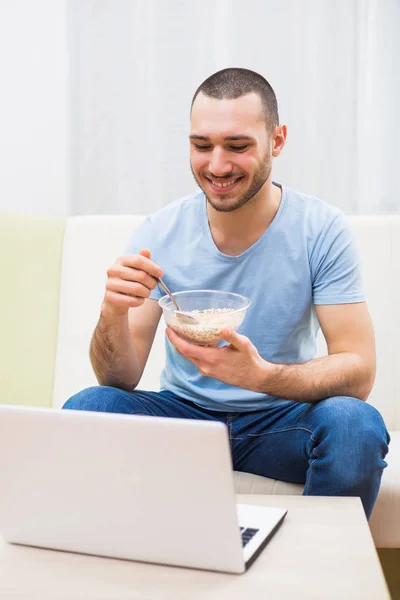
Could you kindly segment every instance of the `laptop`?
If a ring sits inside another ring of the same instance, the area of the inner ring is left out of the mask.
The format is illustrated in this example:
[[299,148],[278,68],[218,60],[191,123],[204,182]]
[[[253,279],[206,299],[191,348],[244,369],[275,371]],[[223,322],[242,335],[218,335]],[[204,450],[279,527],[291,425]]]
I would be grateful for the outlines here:
[[223,423],[198,420],[114,414],[46,408],[0,405],[0,531],[7,542],[65,551],[232,573],[243,573],[253,562],[282,523],[287,511],[283,508],[236,504],[231,456],[227,428]]

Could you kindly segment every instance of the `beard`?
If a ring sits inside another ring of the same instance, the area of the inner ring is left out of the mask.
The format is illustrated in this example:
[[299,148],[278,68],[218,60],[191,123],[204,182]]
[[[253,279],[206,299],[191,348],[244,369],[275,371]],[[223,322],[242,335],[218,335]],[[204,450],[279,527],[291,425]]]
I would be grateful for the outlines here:
[[[267,154],[254,174],[252,182],[249,189],[241,196],[231,203],[226,200],[222,200],[216,201],[208,196],[206,191],[193,171],[192,164],[190,163],[191,170],[194,178],[197,184],[203,191],[207,200],[214,209],[219,212],[231,212],[240,208],[254,197],[262,188],[270,176],[272,168],[272,163],[271,156]],[[233,178],[231,173],[227,176],[223,177],[228,181]],[[217,180],[221,181],[220,176]]]

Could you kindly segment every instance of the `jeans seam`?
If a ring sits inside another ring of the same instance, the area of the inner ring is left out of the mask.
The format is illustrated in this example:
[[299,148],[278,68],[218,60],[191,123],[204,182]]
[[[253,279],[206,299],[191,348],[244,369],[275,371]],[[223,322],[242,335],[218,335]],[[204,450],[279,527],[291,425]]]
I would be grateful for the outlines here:
[[304,427],[292,427],[290,428],[279,429],[277,430],[271,431],[258,434],[249,433],[247,437],[260,437],[266,435],[271,435],[271,434],[300,430],[305,431],[310,434],[312,439],[312,431]]
[[[311,480],[313,471],[313,467],[316,460],[319,458],[316,454],[315,458],[310,461],[308,470],[307,475],[308,480],[303,492],[304,494],[308,495],[310,491],[312,488]],[[317,443],[317,441],[311,433],[310,439],[311,438],[312,443]],[[313,453],[315,454],[315,450],[313,448]]]
[[232,437],[232,419],[230,415],[227,415],[227,420],[228,432],[229,438],[231,441]]
[[312,487],[311,482],[312,470],[316,459],[314,459],[310,461],[310,462],[307,475],[308,477],[308,481],[305,487],[304,486],[303,494],[308,495]]

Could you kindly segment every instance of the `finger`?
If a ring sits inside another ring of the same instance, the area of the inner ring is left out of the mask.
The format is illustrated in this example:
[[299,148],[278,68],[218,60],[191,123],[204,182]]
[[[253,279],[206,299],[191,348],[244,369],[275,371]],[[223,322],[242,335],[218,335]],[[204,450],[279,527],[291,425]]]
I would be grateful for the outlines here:
[[149,259],[151,258],[151,255],[150,250],[146,249],[142,249],[141,251],[140,249],[139,255],[143,256]]
[[134,297],[148,298],[150,296],[152,288],[147,287],[139,282],[133,281],[127,281],[117,278],[109,278],[107,282],[106,287],[107,291],[129,296]]
[[172,344],[173,342],[178,352],[184,356],[188,360],[197,367],[201,374],[208,377],[213,376],[212,374],[215,370],[213,366],[216,360],[212,360],[210,356],[210,347],[200,346],[182,340],[178,334],[176,334],[168,327],[167,334]]
[[166,330],[166,334],[169,340],[175,347],[179,353],[190,359],[204,359],[204,354],[205,348],[189,342],[176,333],[170,326]]
[[151,290],[155,288],[157,284],[157,278],[153,277],[144,271],[130,267],[126,267],[119,264],[115,264],[108,269],[107,274],[109,279],[122,280],[129,282],[136,282],[141,284]]
[[133,255],[125,255],[118,258],[116,262],[126,267],[133,268],[144,271],[150,275],[157,278],[162,277],[164,273],[160,266],[153,262],[150,258],[140,253]]
[[233,330],[227,329],[222,332],[222,338],[232,346],[238,350],[244,351],[249,349],[249,340],[246,336],[239,334]]
[[145,298],[137,296],[133,296],[121,294],[108,290],[107,290],[104,298],[104,302],[113,307],[129,309],[130,308],[135,308],[140,306],[145,302]]

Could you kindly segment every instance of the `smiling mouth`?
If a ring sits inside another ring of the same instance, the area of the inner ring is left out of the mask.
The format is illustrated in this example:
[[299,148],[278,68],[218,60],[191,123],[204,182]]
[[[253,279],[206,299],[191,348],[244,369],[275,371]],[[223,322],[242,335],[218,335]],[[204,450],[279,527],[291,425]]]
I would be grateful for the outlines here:
[[239,177],[233,178],[229,180],[220,181],[206,177],[206,178],[210,185],[214,190],[222,191],[229,191],[235,187],[235,185],[243,179],[243,175]]

